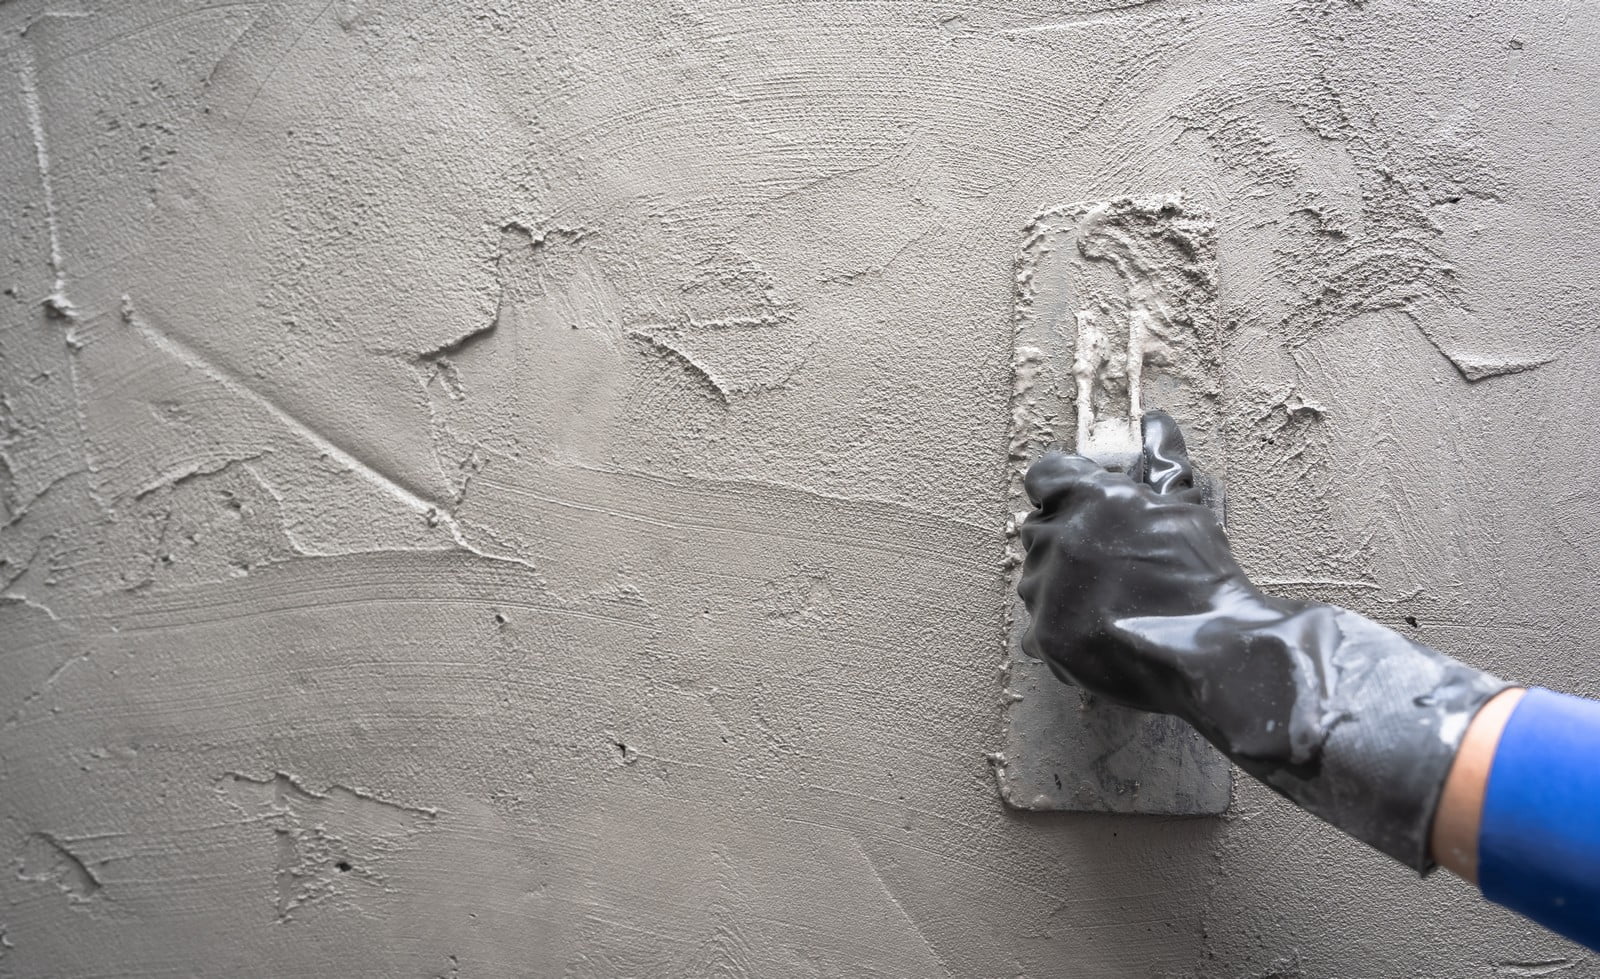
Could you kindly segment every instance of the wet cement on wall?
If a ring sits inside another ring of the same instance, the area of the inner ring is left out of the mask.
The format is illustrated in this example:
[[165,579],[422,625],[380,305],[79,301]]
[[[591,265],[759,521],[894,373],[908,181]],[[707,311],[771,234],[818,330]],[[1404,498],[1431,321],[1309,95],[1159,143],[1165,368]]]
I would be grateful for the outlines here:
[[998,742],[1003,504],[1014,257],[1031,216],[1063,202],[1178,192],[1217,215],[1225,343],[1222,399],[1233,538],[1250,572],[1282,593],[1342,602],[1509,678],[1600,694],[1594,581],[1600,569],[1595,402],[1600,13],[1581,4],[1147,0],[956,3],[222,3],[13,0],[0,6],[0,859],[0,975],[1600,976],[1600,963],[1440,878],[1422,883],[1242,780],[1222,820],[1019,815],[1000,806],[985,756]]

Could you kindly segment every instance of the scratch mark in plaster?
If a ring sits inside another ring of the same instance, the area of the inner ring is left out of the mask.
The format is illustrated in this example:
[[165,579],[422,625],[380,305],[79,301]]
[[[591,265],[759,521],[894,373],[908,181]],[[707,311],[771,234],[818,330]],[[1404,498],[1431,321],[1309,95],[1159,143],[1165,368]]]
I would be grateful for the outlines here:
[[1563,957],[1553,957],[1546,959],[1524,960],[1509,960],[1492,963],[1492,969],[1498,975],[1521,977],[1536,977],[1545,976],[1572,968],[1576,963],[1574,959]]
[[133,499],[139,500],[160,489],[174,487],[194,478],[218,474],[234,465],[260,459],[270,454],[271,450],[263,450],[247,456],[225,459],[211,466],[207,466],[199,462],[190,462],[168,470],[147,483],[133,494]]
[[[459,548],[487,560],[505,562],[536,570],[535,566],[522,558],[488,552],[466,540],[460,523],[447,506],[409,487],[399,478],[388,474],[344,449],[287,410],[254,389],[235,374],[214,364],[179,340],[158,330],[138,317],[129,297],[124,296],[122,306],[123,321],[138,331],[148,342],[181,363],[208,376],[232,392],[264,409],[282,425],[349,470],[358,474],[405,506],[422,516],[429,526],[443,526]],[[283,505],[283,497],[272,490],[255,470],[250,473]]]
[[790,318],[774,313],[764,312],[755,314],[706,317],[687,315],[672,323],[644,324],[637,328],[641,333],[646,330],[663,333],[670,333],[690,330],[705,331],[725,331],[745,329],[759,329],[780,325]]
[[136,315],[131,301],[126,295],[123,299],[122,314],[124,322],[133,327],[153,345],[181,363],[206,375],[234,393],[243,397],[269,412],[275,419],[345,467],[362,474],[396,499],[421,514],[436,513],[443,509],[441,504],[408,487],[399,478],[389,475],[345,450],[296,416],[253,388],[233,373],[212,363],[179,340],[154,328]]
[[229,57],[261,19],[267,8],[267,3],[247,2],[236,4],[220,4],[202,9],[217,9],[222,7],[235,6],[255,7],[259,8],[249,21],[213,62],[202,81],[200,86],[202,91],[208,90],[218,69]]
[[299,44],[310,31],[327,13],[334,5],[337,0],[328,0],[296,35],[281,55],[274,59],[272,65],[254,91],[241,112],[239,121],[241,125],[246,121],[251,110],[266,87],[288,60],[288,56]]
[[1112,5],[1062,17],[1047,22],[1021,27],[1008,29],[1008,33],[1029,33],[1046,32],[1071,27],[1115,22],[1121,17],[1130,13],[1139,14],[1149,14],[1145,8],[1166,2],[1166,0],[1130,0],[1130,2]]
[[826,277],[820,280],[824,284],[851,286],[858,284],[869,277],[880,278],[892,267],[896,265],[912,248],[930,237],[931,232],[923,232],[910,237],[892,254],[878,265],[871,265]]
[[[47,616],[51,620],[57,622],[61,620],[50,606],[22,594],[6,592],[0,595],[0,600],[14,602],[36,610]],[[12,584],[26,572],[27,567],[12,579]]]
[[401,38],[416,37],[412,27],[425,17],[431,17],[451,9],[441,0],[422,5],[419,11],[396,25],[396,29],[385,32],[379,43],[370,49],[362,60],[343,72],[344,82],[332,95],[328,102],[334,105],[346,105],[345,96],[349,89],[366,78],[367,68],[386,55],[391,44]]
[[930,941],[924,928],[908,910],[888,883],[877,863],[853,834],[850,841],[869,869],[882,892],[894,906],[932,958],[938,963],[946,976],[955,976],[950,966]]
[[[807,193],[829,183],[893,165],[905,163],[906,155],[902,153],[891,158],[855,167],[838,170],[805,180],[799,184],[768,199],[769,206]],[[756,218],[753,215],[740,224],[741,228]],[[1157,2],[1157,0],[1145,0],[1145,2]]]
[[86,903],[103,890],[102,882],[86,862],[71,850],[63,841],[48,833],[36,832],[29,837],[22,857],[18,862],[18,877],[22,880],[53,883],[67,895],[70,902],[76,905]]
[[[88,469],[74,469],[54,477],[25,502],[16,504],[15,509],[4,524],[0,524],[0,530],[4,530],[21,522],[28,514],[33,506],[57,488],[60,484],[73,477],[88,474]],[[4,464],[4,458],[0,455],[0,464]]]
[[[169,25],[182,19],[206,13],[240,7],[253,8],[266,8],[271,0],[236,0],[232,2],[212,3],[179,12],[144,23],[138,26],[97,38],[84,47],[75,47],[43,62],[46,66],[60,63],[69,58],[82,58],[110,47],[122,41],[165,28]],[[45,19],[75,19],[82,20],[94,17],[94,13],[82,11],[49,10],[30,21],[29,27]]]
[[31,50],[25,46],[20,90],[33,142],[44,202],[50,252],[49,259],[53,277],[52,291],[43,304],[47,315],[60,319],[76,318],[77,311],[65,294],[66,285],[58,214],[51,175],[51,163],[43,120],[42,106],[39,95],[37,74]]
[[[72,667],[91,658],[93,650],[89,649],[70,657],[55,667],[37,689],[27,694],[12,714],[5,720],[3,728],[8,729],[15,727],[22,717],[24,709],[38,700]],[[58,617],[49,609],[37,603],[18,596],[0,596],[0,600],[19,601],[28,606],[39,609],[49,616],[52,621],[59,621]]]
[[499,316],[498,314],[485,325],[472,330],[453,340],[431,350],[419,353],[415,356],[419,361],[436,363],[459,354],[471,346],[493,334],[499,326]]
[[1288,956],[1276,956],[1263,972],[1251,972],[1246,979],[1306,979],[1306,974],[1298,950],[1293,950]]
[[41,687],[40,691],[32,695],[29,699],[35,699],[48,689],[72,666],[80,662],[87,661],[90,657],[91,653],[87,651],[76,656],[70,658],[55,668],[47,677]]

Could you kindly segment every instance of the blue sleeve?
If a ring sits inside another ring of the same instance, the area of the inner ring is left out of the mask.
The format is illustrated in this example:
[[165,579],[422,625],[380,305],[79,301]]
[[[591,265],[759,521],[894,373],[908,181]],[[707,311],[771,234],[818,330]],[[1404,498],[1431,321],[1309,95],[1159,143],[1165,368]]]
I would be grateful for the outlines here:
[[1600,703],[1536,688],[1527,691],[1507,722],[1494,755],[1485,794],[1479,840],[1479,883],[1483,896],[1592,949],[1600,950]]

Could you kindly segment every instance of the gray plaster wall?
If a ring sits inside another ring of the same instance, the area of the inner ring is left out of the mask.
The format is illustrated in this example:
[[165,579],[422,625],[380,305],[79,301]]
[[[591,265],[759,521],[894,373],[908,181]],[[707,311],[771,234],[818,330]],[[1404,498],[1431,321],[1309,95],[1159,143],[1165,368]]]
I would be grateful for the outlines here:
[[999,805],[987,753],[999,746],[1005,456],[1014,262],[1033,214],[1069,201],[1176,192],[1217,213],[1226,340],[1221,430],[1203,447],[1229,477],[1232,538],[1250,572],[1283,594],[1342,602],[1510,679],[1599,694],[1596,387],[1600,7],[1580,2],[992,0],[988,2],[225,2],[10,0],[0,18],[0,976],[1438,976],[1600,976],[1600,964],[1441,876],[1422,882],[1241,779],[1222,819],[1017,815]]

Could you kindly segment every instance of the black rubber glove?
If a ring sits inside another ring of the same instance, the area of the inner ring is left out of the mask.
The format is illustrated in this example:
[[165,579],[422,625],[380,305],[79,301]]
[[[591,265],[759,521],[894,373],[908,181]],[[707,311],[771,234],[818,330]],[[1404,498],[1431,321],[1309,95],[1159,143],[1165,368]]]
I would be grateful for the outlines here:
[[1427,840],[1442,784],[1471,716],[1506,684],[1345,609],[1267,597],[1252,585],[1230,553],[1226,535],[1213,512],[1200,504],[1181,431],[1164,411],[1143,416],[1143,456],[1128,475],[1108,472],[1086,458],[1054,452],[1040,458],[1026,474],[1026,489],[1035,507],[1020,530],[1027,556],[1019,589],[1032,621],[1023,650],[1046,661],[1057,675],[1120,704],[1183,717],[1241,768],[1316,815],[1419,871],[1431,869]]

